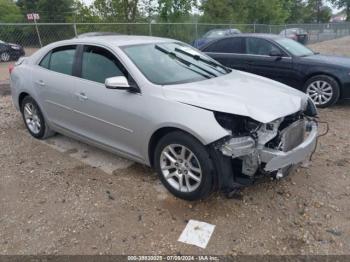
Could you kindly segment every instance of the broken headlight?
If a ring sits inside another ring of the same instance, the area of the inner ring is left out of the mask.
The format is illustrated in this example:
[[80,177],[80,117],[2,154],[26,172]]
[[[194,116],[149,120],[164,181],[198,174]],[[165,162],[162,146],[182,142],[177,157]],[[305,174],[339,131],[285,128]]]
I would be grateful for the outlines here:
[[248,117],[230,114],[226,113],[218,112],[214,112],[215,117],[218,123],[224,128],[231,131],[233,136],[234,135],[246,135],[256,131],[261,125],[261,123],[254,120]]
[[317,107],[315,105],[313,101],[309,98],[307,104],[306,108],[304,112],[305,115],[310,117],[314,117],[318,115]]

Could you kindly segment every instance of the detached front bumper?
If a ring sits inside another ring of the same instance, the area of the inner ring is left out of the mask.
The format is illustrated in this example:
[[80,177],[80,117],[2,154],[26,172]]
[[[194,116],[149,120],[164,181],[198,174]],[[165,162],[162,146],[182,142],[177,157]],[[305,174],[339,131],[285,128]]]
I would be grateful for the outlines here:
[[305,140],[299,145],[293,149],[287,152],[285,152],[268,148],[265,147],[259,150],[260,161],[263,163],[266,163],[264,170],[268,172],[276,171],[286,167],[300,163],[307,159],[311,155],[314,150],[316,146],[317,140],[318,128],[316,122],[310,123],[311,127]]

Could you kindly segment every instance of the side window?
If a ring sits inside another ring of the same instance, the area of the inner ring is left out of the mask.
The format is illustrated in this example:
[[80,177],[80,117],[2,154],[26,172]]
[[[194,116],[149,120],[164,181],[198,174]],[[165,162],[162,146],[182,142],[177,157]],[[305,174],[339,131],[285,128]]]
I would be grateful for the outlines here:
[[110,52],[103,48],[94,46],[85,46],[82,59],[82,70],[81,77],[85,79],[101,83],[104,83],[107,78],[118,76],[127,76],[126,71],[117,58]]
[[39,65],[47,69],[57,72],[69,75],[72,75],[73,66],[76,47],[77,46],[65,46],[57,48],[56,48],[49,52],[42,60]]
[[204,48],[204,52],[224,53],[236,53],[238,54],[243,53],[243,42],[241,37],[236,37],[234,38],[228,38],[217,41],[212,44],[205,49]]
[[47,69],[49,69],[49,65],[51,54],[51,50],[41,61],[39,65],[42,67],[43,67]]
[[69,75],[72,75],[73,65],[76,47],[74,46],[70,46],[68,47],[63,47],[53,50],[51,54],[49,69],[53,71]]
[[246,42],[246,46],[247,54],[258,55],[264,55],[269,56],[272,50],[273,51],[280,51],[277,47],[268,41],[264,39],[256,38],[247,38]]

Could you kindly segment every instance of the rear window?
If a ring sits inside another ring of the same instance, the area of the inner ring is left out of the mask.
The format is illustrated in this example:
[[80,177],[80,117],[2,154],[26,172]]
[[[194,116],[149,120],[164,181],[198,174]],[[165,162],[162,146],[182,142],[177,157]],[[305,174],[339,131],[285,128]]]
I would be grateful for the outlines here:
[[53,50],[48,53],[42,60],[39,64],[40,66],[53,71],[69,75],[72,75],[74,59],[75,54],[76,46],[63,46],[65,47],[60,47]]
[[42,60],[39,65],[42,67],[47,68],[45,69],[49,69],[49,65],[51,54],[51,52],[49,52]]

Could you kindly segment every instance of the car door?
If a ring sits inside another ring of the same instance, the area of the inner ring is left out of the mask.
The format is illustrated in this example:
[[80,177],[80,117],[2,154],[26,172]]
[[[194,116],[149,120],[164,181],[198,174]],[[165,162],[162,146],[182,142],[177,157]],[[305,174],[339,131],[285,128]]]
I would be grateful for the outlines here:
[[232,37],[228,38],[224,38],[214,42],[210,45],[203,49],[205,53],[222,64],[228,67],[239,70],[246,71],[248,70],[248,66],[246,58],[244,54],[244,42],[242,37]]
[[72,109],[74,96],[74,88],[76,84],[77,78],[73,76],[73,70],[75,62],[76,45],[71,45],[67,46],[58,47],[50,51],[40,62],[36,67],[32,77],[36,88],[40,97],[41,105],[47,118],[50,123],[59,127],[70,130],[74,128],[75,121]]
[[[139,135],[137,126],[143,124],[144,120],[142,116],[142,97],[141,93],[133,93],[123,90],[107,89],[104,83],[107,78],[119,76],[125,76],[131,83],[133,80],[125,68],[118,59],[111,51],[99,46],[86,45],[80,47],[80,77],[76,87],[74,110],[76,114],[76,124],[79,128],[79,134],[102,145],[113,149],[122,154],[141,159],[139,147],[135,142],[135,137]],[[139,111],[135,109],[141,107]]]
[[293,62],[292,58],[288,55],[276,45],[270,41],[265,39],[254,37],[246,37],[246,51],[248,63],[248,71],[254,74],[260,75],[292,86],[295,81],[295,73],[293,69]]

